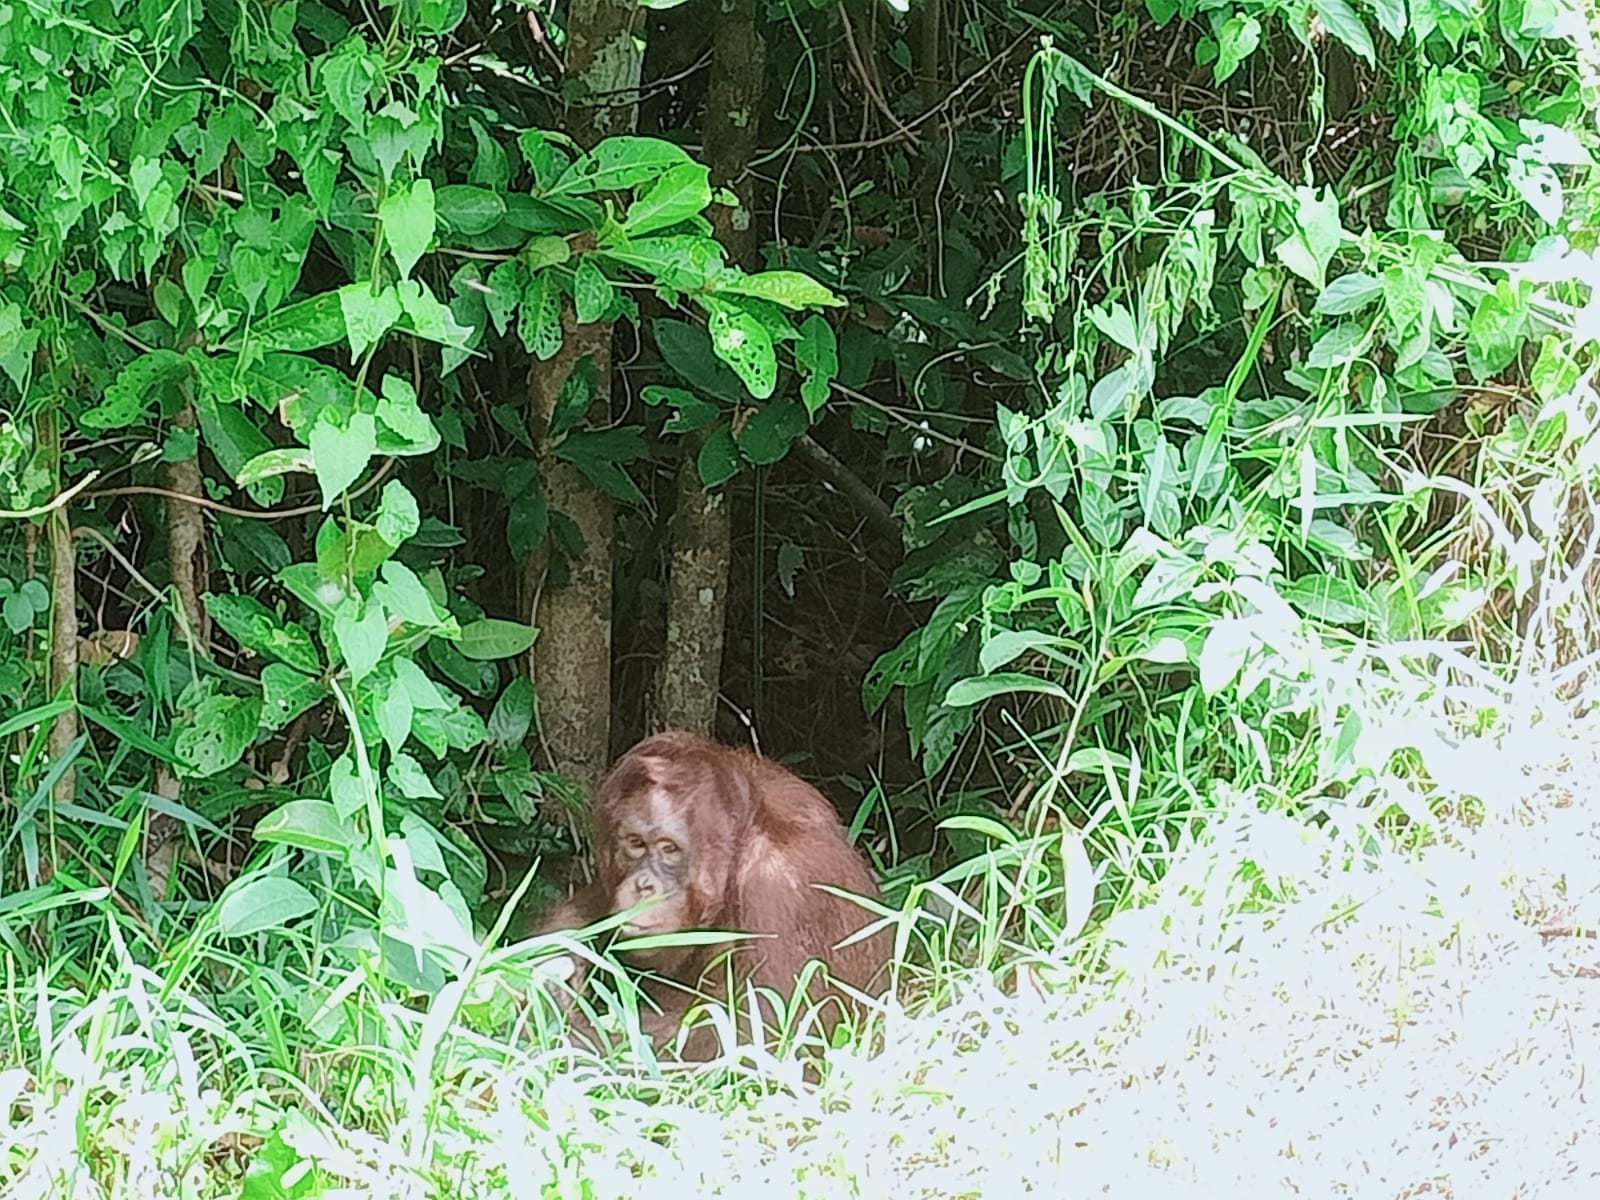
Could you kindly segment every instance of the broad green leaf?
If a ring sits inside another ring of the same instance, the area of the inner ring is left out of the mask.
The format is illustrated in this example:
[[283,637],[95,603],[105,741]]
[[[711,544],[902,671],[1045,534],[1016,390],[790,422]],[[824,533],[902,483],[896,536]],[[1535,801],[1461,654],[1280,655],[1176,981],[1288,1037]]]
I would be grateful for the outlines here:
[[1321,18],[1324,25],[1336,38],[1370,66],[1375,65],[1375,48],[1370,34],[1361,19],[1346,0],[1312,0],[1312,6]]
[[421,581],[408,566],[391,558],[380,567],[381,580],[374,585],[374,594],[381,599],[384,609],[390,616],[424,629],[438,628],[441,623],[441,611]]
[[420,516],[417,501],[399,480],[390,480],[384,485],[378,510],[373,519],[378,534],[392,547],[398,548],[420,529]]
[[212,692],[198,703],[189,722],[177,734],[174,749],[188,767],[182,773],[192,778],[206,778],[235,765],[254,741],[261,713],[261,701],[256,697],[241,697]]
[[746,296],[766,300],[792,310],[843,305],[844,301],[820,283],[799,271],[775,270],[752,275],[730,273],[717,280],[716,290],[719,294]]
[[341,858],[358,843],[357,835],[340,817],[333,805],[326,801],[308,798],[299,798],[285,803],[257,823],[253,832],[257,840],[282,844]]
[[1025,653],[1039,652],[1059,662],[1061,656],[1058,651],[1066,644],[1060,637],[1039,631],[1026,630],[1000,630],[986,639],[980,651],[979,660],[980,667],[987,674],[1009,664]]
[[678,320],[661,318],[653,321],[652,330],[655,343],[667,364],[682,381],[706,396],[732,404],[740,403],[745,397],[738,376],[718,358],[710,337],[701,327]]
[[639,427],[618,427],[604,430],[574,430],[555,447],[555,457],[577,467],[598,487],[624,503],[645,504],[645,497],[620,465],[643,457],[645,449]]
[[435,196],[431,182],[424,176],[408,186],[396,186],[384,198],[378,209],[385,239],[402,277],[407,277],[433,241],[436,230]]
[[550,235],[541,235],[531,239],[523,249],[519,257],[520,262],[530,272],[536,273],[549,266],[562,265],[571,259],[571,248],[566,238]]
[[463,626],[457,647],[461,655],[469,660],[486,661],[508,658],[524,653],[532,646],[537,636],[537,630],[531,625],[497,618],[483,618]]
[[641,398],[649,405],[655,406],[664,403],[676,411],[663,426],[665,433],[685,433],[700,429],[712,423],[721,411],[719,407],[684,389],[663,385],[647,385],[641,392]]
[[548,361],[560,350],[563,339],[560,317],[560,286],[547,272],[537,272],[530,275],[525,284],[519,316],[519,335],[526,349],[541,361]]
[[1502,282],[1495,290],[1482,296],[1470,320],[1467,343],[1467,363],[1475,378],[1480,382],[1497,374],[1515,361],[1526,339],[1528,310],[1525,298],[1508,284]]
[[441,799],[440,795],[415,759],[404,753],[396,753],[386,771],[387,780],[407,799]]
[[1335,316],[1348,315],[1367,307],[1382,295],[1383,287],[1381,280],[1362,272],[1350,272],[1331,281],[1318,297],[1313,310],[1319,314]]
[[389,286],[375,293],[369,283],[353,283],[339,289],[338,296],[344,325],[353,359],[360,360],[398,321],[403,310],[395,287]]
[[413,332],[421,338],[457,349],[465,348],[474,334],[473,327],[457,323],[450,308],[441,302],[421,279],[407,279],[400,282],[395,289],[396,296]]
[[224,937],[249,937],[262,932],[279,929],[317,910],[317,901],[303,885],[282,876],[256,875],[229,889],[217,909],[218,932]]
[[217,625],[243,648],[257,654],[276,659],[306,673],[316,674],[322,667],[310,633],[298,623],[285,621],[252,596],[227,593],[208,593],[202,598],[206,611]]
[[1028,693],[1049,695],[1066,701],[1069,697],[1064,689],[1054,682],[1021,673],[1001,673],[965,679],[957,682],[947,690],[942,702],[945,706],[956,708],[977,705],[995,696],[1010,693]]
[[381,395],[375,406],[375,415],[379,424],[375,435],[378,448],[385,453],[395,455],[414,455],[430,453],[439,446],[440,436],[430,417],[419,408],[415,392],[409,380],[397,375],[385,375],[380,385]]
[[120,429],[136,423],[153,397],[151,393],[160,386],[188,375],[190,370],[187,360],[172,350],[158,349],[144,353],[127,364],[105,390],[99,403],[82,414],[79,420],[84,427],[92,429]]
[[411,735],[415,709],[407,688],[396,679],[391,679],[376,706],[375,714],[380,732],[391,754],[398,754]]
[[344,603],[335,613],[332,630],[335,642],[353,682],[359,683],[375,668],[387,646],[389,627],[383,606],[374,599],[358,606],[353,602]]
[[1306,365],[1311,368],[1328,369],[1348,363],[1358,358],[1364,350],[1368,332],[1367,326],[1347,322],[1331,329],[1318,338],[1307,354]]
[[688,162],[669,168],[655,183],[644,190],[628,209],[622,224],[628,237],[637,237],[669,228],[700,213],[710,204],[712,199],[708,170],[703,164]]
[[577,195],[636,188],[662,178],[674,167],[693,163],[687,153],[678,146],[658,139],[633,136],[619,136],[606,139],[572,165],[545,196]]
[[1130,352],[1137,351],[1139,347],[1138,335],[1133,316],[1125,306],[1117,302],[1112,302],[1107,305],[1094,306],[1087,309],[1088,317],[1102,335]]
[[468,185],[452,184],[439,188],[435,198],[437,212],[447,226],[455,231],[469,236],[484,233],[496,226],[506,215],[505,201],[494,190]]
[[797,364],[802,373],[801,396],[809,413],[813,416],[827,402],[832,382],[838,375],[839,367],[837,340],[832,326],[820,315],[812,313],[801,326],[794,352]]
[[311,473],[314,469],[312,453],[308,450],[296,447],[292,447],[264,452],[251,459],[240,468],[236,478],[240,486],[249,486],[274,477],[297,472]]
[[362,39],[351,38],[340,45],[337,50],[322,59],[319,72],[325,95],[332,108],[356,130],[363,129],[365,122],[367,97],[380,72],[378,64],[369,57]]
[[1218,57],[1214,66],[1214,80],[1220,84],[1233,75],[1241,64],[1252,55],[1260,44],[1261,24],[1254,16],[1236,13],[1224,22],[1217,30]]
[[321,491],[324,512],[362,474],[377,449],[376,419],[370,413],[358,412],[351,415],[346,426],[342,428],[333,421],[332,414],[325,412],[312,428],[309,440],[313,466]]
[[269,313],[249,330],[252,342],[263,349],[293,352],[307,352],[336,344],[347,336],[344,308],[345,302],[342,290],[325,292]]
[[579,260],[574,279],[574,303],[577,322],[584,324],[596,322],[605,317],[615,299],[615,289],[591,256]]
[[795,441],[805,433],[809,425],[808,413],[804,407],[786,399],[777,399],[759,407],[744,424],[737,436],[738,445],[745,458],[755,465],[765,465],[777,462],[785,456]]
[[743,309],[720,303],[712,305],[708,302],[710,309],[708,328],[717,355],[737,373],[752,396],[758,399],[771,397],[776,384],[777,371],[776,356],[771,339],[764,325],[754,316]]
[[1276,246],[1274,252],[1285,266],[1318,289],[1322,289],[1328,264],[1340,246],[1344,234],[1339,215],[1337,197],[1331,188],[1324,188],[1321,196],[1312,188],[1303,186],[1296,189],[1297,202],[1294,231]]
[[1326,575],[1309,575],[1300,577],[1280,589],[1280,595],[1307,616],[1317,620],[1344,625],[1364,625],[1378,616],[1377,609],[1366,592],[1344,579]]
[[697,470],[703,485],[708,489],[718,487],[737,474],[740,467],[740,459],[731,429],[727,424],[719,424],[706,438],[697,456]]
[[525,674],[518,673],[501,694],[490,715],[487,725],[489,738],[499,746],[519,746],[526,738],[532,726],[535,703],[535,693],[531,679]]
[[268,730],[277,730],[285,727],[298,716],[318,703],[330,693],[320,680],[281,663],[269,663],[261,672],[263,692],[261,726]]

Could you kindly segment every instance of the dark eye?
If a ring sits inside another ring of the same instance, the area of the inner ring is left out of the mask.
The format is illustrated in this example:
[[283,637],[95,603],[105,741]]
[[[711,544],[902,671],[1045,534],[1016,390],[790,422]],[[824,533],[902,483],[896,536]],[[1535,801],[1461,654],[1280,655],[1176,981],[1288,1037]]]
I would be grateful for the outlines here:
[[680,852],[679,846],[675,843],[669,840],[663,840],[657,844],[657,852],[661,857],[669,859],[676,858]]
[[636,835],[629,835],[623,838],[624,849],[630,853],[635,855],[643,853],[645,849],[645,845],[642,839]]

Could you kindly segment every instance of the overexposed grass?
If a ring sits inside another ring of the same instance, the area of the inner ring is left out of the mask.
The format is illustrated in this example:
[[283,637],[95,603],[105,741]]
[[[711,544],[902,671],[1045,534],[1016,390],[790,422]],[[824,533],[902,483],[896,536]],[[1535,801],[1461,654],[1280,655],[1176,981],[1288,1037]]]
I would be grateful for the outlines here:
[[[131,965],[99,996],[75,996],[6,971],[0,1032],[0,1193],[8,1200],[237,1197],[246,1170],[258,1173],[256,1196],[513,1198],[662,1196],[909,1197],[1118,1196],[1588,1197],[1600,1194],[1600,1121],[1588,1097],[1600,1070],[1600,840],[1600,713],[1568,699],[1576,668],[1555,669],[1539,646],[1594,642],[1585,586],[1592,546],[1559,589],[1542,582],[1533,642],[1506,684],[1447,646],[1326,648],[1308,643],[1283,652],[1283,687],[1327,695],[1330,712],[1358,717],[1343,795],[1318,798],[1319,822],[1283,815],[1279,798],[1191,780],[1220,804],[1204,833],[1183,846],[1150,903],[1115,916],[1100,933],[1111,970],[1080,979],[1069,961],[1042,952],[1002,991],[987,974],[958,975],[934,1004],[886,1012],[874,1052],[836,1051],[821,1087],[806,1087],[794,1062],[760,1062],[766,1089],[627,1077],[598,1062],[570,1063],[531,1036],[495,1038],[395,1004],[382,1008],[360,1055],[306,1050],[300,1075],[276,1073],[230,1021]],[[1376,822],[1398,811],[1416,819],[1399,843]],[[313,1095],[311,1078],[343,1080],[337,1098]]]
[[245,1068],[224,1024],[198,1009],[155,1005],[156,981],[130,971],[124,989],[77,1007],[13,994],[13,1020],[55,1011],[49,1060],[0,1072],[0,1174],[9,1198],[237,1195],[239,1165],[292,1108],[281,1134],[291,1157],[316,1162],[324,1196],[626,1196],[649,1180],[654,1194],[912,1197],[1211,1195],[1246,1187],[1267,1195],[1590,1197],[1600,1182],[1600,1123],[1587,1095],[1600,1064],[1600,923],[1600,718],[1572,716],[1551,701],[1541,717],[1518,705],[1488,733],[1432,744],[1424,765],[1472,821],[1444,820],[1437,842],[1415,853],[1383,849],[1366,816],[1412,783],[1383,775],[1370,796],[1347,798],[1318,830],[1240,798],[1180,860],[1152,904],[1112,920],[1113,977],[1075,984],[1045,963],[1014,996],[972,977],[935,1012],[890,1014],[877,1054],[835,1053],[827,1082],[746,1102],[691,1087],[629,1088],[599,1066],[560,1072],[548,1054],[457,1044],[424,1112],[401,1110],[404,1070],[375,1081],[366,1128],[350,1129]]

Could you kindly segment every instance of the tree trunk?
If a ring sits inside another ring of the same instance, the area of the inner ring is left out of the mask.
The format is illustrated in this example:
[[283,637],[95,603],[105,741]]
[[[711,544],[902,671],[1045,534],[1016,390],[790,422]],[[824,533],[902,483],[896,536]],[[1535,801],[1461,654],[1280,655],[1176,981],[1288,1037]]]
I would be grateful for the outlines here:
[[[678,469],[667,599],[667,633],[649,723],[652,729],[681,728],[708,736],[713,732],[723,656],[726,593],[731,544],[730,518],[724,493],[703,488],[696,466],[708,429],[686,436]],[[757,244],[752,201],[754,187],[747,170],[757,144],[764,80],[764,53],[757,0],[717,0],[713,57],[705,123],[705,150],[713,184],[730,187],[739,198],[739,207],[715,206],[709,216],[731,262],[749,269],[755,266]]]
[[[177,624],[193,656],[206,655],[209,640],[207,618],[201,599],[209,584],[204,541],[204,518],[199,506],[168,496],[164,501],[169,579],[178,601]],[[154,898],[165,900],[181,848],[182,823],[168,813],[152,812],[147,817],[141,854]],[[201,497],[204,491],[197,446],[195,455],[163,464],[163,484],[167,490],[180,496]],[[157,763],[153,791],[162,798],[176,802],[181,797],[181,782],[165,763]],[[196,430],[197,418],[192,402],[186,401],[174,418],[173,429]]]
[[532,651],[533,677],[537,688],[539,733],[551,764],[578,784],[589,798],[595,795],[610,758],[612,569],[613,507],[611,497],[592,485],[576,468],[553,457],[546,432],[564,383],[584,356],[592,357],[597,379],[594,408],[609,413],[611,328],[605,324],[577,325],[570,305],[562,305],[562,348],[548,361],[534,366],[532,391],[539,474],[550,510],[562,512],[576,524],[583,545],[564,582],[556,586],[549,577],[551,534],[538,547],[529,566],[533,608],[531,621],[540,630]]
[[[52,607],[49,677],[51,697],[76,700],[79,631],[76,607],[76,554],[67,507],[63,505],[52,510],[46,519],[50,562],[50,587]],[[52,763],[69,754],[80,730],[77,709],[71,707],[54,718],[46,744]],[[54,414],[46,414],[39,418],[38,432],[40,443],[52,470],[59,476],[60,442]],[[59,777],[53,793],[57,804],[75,801],[75,769],[70,767]]]
[[[554,459],[546,436],[557,398],[572,369],[584,356],[592,356],[597,375],[595,411],[610,414],[610,325],[576,326],[569,304],[563,302],[563,347],[550,361],[534,364],[531,386],[533,430],[539,446],[538,465],[549,511],[571,518],[582,537],[582,552],[564,583],[548,579],[548,538],[530,564],[528,581],[534,621],[540,631],[531,656],[543,749],[550,765],[576,782],[587,796],[595,796],[610,755],[610,697],[613,529],[611,500],[576,469]],[[570,132],[583,148],[590,148],[608,136],[630,132],[635,124],[641,63],[634,32],[643,10],[631,0],[574,0],[569,10],[566,93],[574,107]]]

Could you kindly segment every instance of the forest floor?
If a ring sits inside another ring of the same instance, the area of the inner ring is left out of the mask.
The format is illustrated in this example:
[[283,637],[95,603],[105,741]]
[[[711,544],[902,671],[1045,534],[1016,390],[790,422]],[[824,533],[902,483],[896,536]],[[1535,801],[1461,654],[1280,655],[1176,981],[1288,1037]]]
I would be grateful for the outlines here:
[[[1438,796],[1461,798],[1434,844],[1415,852],[1379,848],[1367,818],[1375,799],[1416,796],[1404,779],[1380,775],[1373,794],[1332,808],[1320,828],[1241,804],[1187,848],[1153,902],[1112,919],[1109,976],[1004,994],[981,977],[956,988],[937,1012],[890,1015],[883,1045],[869,1057],[838,1051],[822,1087],[781,1089],[758,1098],[688,1085],[651,1093],[595,1070],[552,1072],[550,1057],[461,1035],[451,1058],[469,1068],[412,1074],[374,1054],[366,1085],[336,1099],[351,1129],[309,1095],[295,1103],[281,1080],[239,1066],[215,1017],[181,999],[159,1000],[160,982],[139,972],[46,1037],[50,1061],[22,1065],[0,1048],[0,1191],[12,1198],[238,1196],[242,1163],[257,1161],[249,1197],[624,1197],[648,1179],[651,1195],[835,1197],[1189,1196],[1588,1197],[1600,1195],[1600,1109],[1588,1097],[1600,1058],[1600,718],[1553,705],[1482,735],[1435,743],[1424,759]],[[28,986],[14,980],[12,1020],[27,1020]],[[316,1172],[280,1179],[282,1166],[310,1161]],[[258,1149],[275,1125],[281,1146]],[[1048,961],[1030,979],[1052,978]]]

